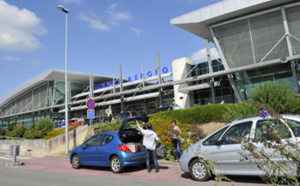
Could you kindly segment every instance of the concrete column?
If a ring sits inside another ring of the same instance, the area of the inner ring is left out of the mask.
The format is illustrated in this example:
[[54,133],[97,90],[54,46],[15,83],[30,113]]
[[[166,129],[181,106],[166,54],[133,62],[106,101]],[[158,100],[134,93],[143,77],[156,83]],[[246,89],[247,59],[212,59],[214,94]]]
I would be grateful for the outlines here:
[[[191,69],[191,60],[188,58],[184,57],[173,61],[172,63],[173,75],[173,81],[179,80],[185,78],[185,76]],[[174,96],[175,104],[179,105],[182,108],[189,108],[193,106],[194,105],[193,92],[186,93],[180,92],[179,91],[179,87],[182,88],[186,87],[189,85],[186,83],[179,85],[174,85]]]

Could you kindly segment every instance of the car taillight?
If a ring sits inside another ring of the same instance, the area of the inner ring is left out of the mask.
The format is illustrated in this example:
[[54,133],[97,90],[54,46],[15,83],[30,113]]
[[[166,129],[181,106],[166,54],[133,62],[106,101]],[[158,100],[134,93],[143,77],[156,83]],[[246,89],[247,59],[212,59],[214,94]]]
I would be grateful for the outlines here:
[[122,152],[126,152],[131,153],[130,149],[125,145],[119,145],[118,147]]

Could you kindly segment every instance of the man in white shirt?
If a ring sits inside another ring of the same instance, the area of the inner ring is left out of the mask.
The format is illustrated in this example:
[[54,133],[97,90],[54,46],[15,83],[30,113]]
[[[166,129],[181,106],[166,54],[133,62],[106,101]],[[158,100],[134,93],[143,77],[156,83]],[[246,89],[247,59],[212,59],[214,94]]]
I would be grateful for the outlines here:
[[146,158],[147,172],[149,173],[151,172],[150,165],[150,152],[152,155],[156,172],[159,172],[157,160],[156,155],[156,145],[155,141],[158,141],[160,144],[160,140],[155,132],[153,131],[151,123],[147,123],[146,126],[146,130],[141,128],[137,120],[135,120],[137,124],[138,128],[144,136],[143,139],[143,145],[145,146]]

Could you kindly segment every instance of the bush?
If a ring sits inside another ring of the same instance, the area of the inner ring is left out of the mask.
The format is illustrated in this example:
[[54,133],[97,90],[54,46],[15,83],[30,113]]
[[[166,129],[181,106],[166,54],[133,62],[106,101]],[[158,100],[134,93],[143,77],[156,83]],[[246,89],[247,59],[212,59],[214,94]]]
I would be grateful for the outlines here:
[[[58,128],[60,129],[55,129],[48,132],[47,133],[44,137],[45,141],[46,140],[53,138],[57,136],[65,133],[65,128]],[[80,126],[78,124],[74,124],[72,125],[68,128],[68,131],[74,130],[78,127]]]
[[227,123],[234,121],[234,120],[243,118],[257,116],[259,112],[259,108],[255,107],[253,104],[247,103],[240,103],[238,104],[227,104],[227,105],[224,109],[222,116],[225,122],[229,122]]
[[49,131],[53,130],[54,126],[53,125],[52,119],[48,118],[45,118],[38,120],[35,126],[35,129],[38,130],[42,131],[43,136],[47,134]]
[[8,125],[8,131],[12,131],[17,124],[16,123],[12,123]]
[[41,130],[37,130],[34,128],[28,128],[24,134],[24,135],[23,137],[27,139],[39,139],[43,137],[43,132]]
[[166,119],[170,120],[175,119],[182,122],[182,123],[191,124],[198,124],[210,122],[214,121],[215,122],[224,122],[224,117],[223,119],[222,115],[224,108],[226,108],[228,104],[210,104],[206,105],[200,106],[184,109],[176,110],[161,112],[154,114],[150,115],[151,118],[159,118]]
[[269,106],[279,113],[292,113],[292,111],[294,104],[296,100],[295,95],[296,97],[295,91],[290,87],[290,83],[285,80],[283,81],[271,81],[265,82],[259,85],[256,85],[254,88],[250,89],[249,94],[250,97],[253,101],[268,105]]
[[118,119],[114,120],[110,121],[112,122],[97,124],[93,125],[94,131],[95,134],[103,132],[114,131],[119,131],[119,130],[122,125],[122,120]]
[[296,98],[292,108],[291,113],[294,114],[300,114],[300,98],[297,98],[297,100]]
[[15,125],[12,131],[7,131],[6,136],[13,137],[23,138],[23,136],[27,129],[21,124],[22,125]]
[[[172,160],[176,159],[174,157],[174,150],[173,143],[167,141],[168,135],[168,131],[170,131],[172,127],[171,123],[171,119],[153,118],[151,117],[149,121],[152,125],[159,138],[161,142],[161,143],[165,145],[167,150],[167,155],[166,159]],[[177,120],[176,122],[182,133],[181,145],[182,149],[186,149],[189,145],[186,139],[188,139],[187,126],[186,124],[182,123]]]
[[2,128],[0,128],[0,136],[5,136],[6,132],[6,130]]

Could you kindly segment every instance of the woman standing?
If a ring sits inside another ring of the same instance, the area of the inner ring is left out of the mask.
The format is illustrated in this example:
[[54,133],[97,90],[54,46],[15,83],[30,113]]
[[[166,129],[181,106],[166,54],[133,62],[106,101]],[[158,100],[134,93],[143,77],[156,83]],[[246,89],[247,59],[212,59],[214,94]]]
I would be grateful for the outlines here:
[[178,162],[182,152],[181,151],[181,143],[180,139],[181,133],[180,129],[176,124],[176,120],[172,120],[171,122],[172,126],[172,130],[169,133],[170,137],[172,140],[173,145],[175,149],[175,157],[177,162]]

